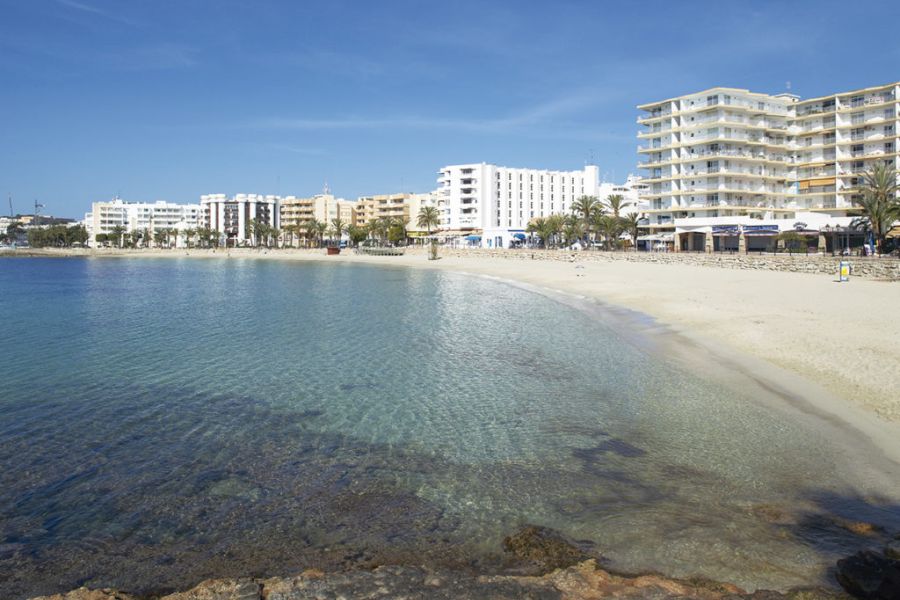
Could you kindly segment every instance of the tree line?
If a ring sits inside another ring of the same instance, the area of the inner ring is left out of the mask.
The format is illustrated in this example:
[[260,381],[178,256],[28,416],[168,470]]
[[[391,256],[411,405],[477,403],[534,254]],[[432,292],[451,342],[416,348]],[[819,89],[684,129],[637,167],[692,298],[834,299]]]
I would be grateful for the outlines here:
[[636,244],[640,216],[636,213],[622,214],[623,210],[633,204],[620,195],[609,195],[604,202],[594,196],[583,196],[574,201],[569,214],[556,214],[532,219],[525,230],[537,236],[542,246],[548,248],[572,245],[577,242],[590,246],[598,244],[608,250],[615,250],[622,247],[620,236],[626,232],[632,240],[632,245]]
[[[245,237],[249,246],[270,248],[289,247],[317,248],[338,242],[346,236],[351,245],[356,245],[368,239],[382,243],[397,244],[408,242],[408,219],[396,217],[382,217],[363,225],[355,225],[338,218],[332,219],[330,223],[313,218],[297,224],[290,224],[279,229],[260,219],[249,220],[245,227]],[[189,248],[215,248],[221,244],[222,232],[206,227],[191,228],[180,230],[172,228],[153,231],[148,228],[129,231],[123,226],[117,225],[108,232],[95,235],[95,242],[121,248],[147,248],[153,245],[163,248],[176,247],[181,240]],[[439,223],[439,213],[435,207],[424,207],[416,219],[418,225],[427,229],[429,234]]]
[[65,248],[86,244],[89,238],[89,234],[84,226],[79,224],[69,226],[60,224],[43,227],[24,228],[18,223],[12,223],[0,237],[0,242],[9,243],[17,241],[22,234],[26,235],[29,245],[34,248],[53,247]]

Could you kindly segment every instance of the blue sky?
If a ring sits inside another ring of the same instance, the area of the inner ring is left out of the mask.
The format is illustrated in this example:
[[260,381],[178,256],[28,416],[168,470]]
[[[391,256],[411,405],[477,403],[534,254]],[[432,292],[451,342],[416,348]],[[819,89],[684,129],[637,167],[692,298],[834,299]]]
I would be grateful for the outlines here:
[[319,192],[326,180],[337,195],[355,199],[358,195],[434,189],[437,169],[446,164],[486,161],[511,166],[578,169],[592,158],[609,179],[621,180],[636,168],[636,104],[720,85],[779,93],[790,80],[793,92],[805,97],[900,80],[899,7],[889,2],[626,2],[451,2],[215,0],[0,0],[0,194],[12,193],[17,211],[24,212],[38,198],[55,215],[80,216],[92,202],[119,194],[129,200],[198,201],[200,193],[268,193],[307,195]]

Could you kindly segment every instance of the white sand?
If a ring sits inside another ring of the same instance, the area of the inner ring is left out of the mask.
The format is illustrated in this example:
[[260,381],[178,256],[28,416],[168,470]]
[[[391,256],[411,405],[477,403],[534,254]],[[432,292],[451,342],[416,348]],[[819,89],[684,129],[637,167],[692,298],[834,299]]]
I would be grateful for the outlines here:
[[[569,262],[454,256],[428,261],[423,250],[396,257],[361,256],[348,252],[326,258],[325,251],[283,250],[275,251],[231,250],[229,256],[273,259],[318,260],[418,267],[469,273],[507,279],[628,308],[645,313],[681,336],[681,355],[725,357],[755,376],[766,370],[765,377],[792,394],[806,389],[802,395],[829,414],[900,446],[900,284],[854,278],[850,283],[836,283],[833,276],[756,270],[737,270],[684,265],[613,261],[573,263]],[[127,251],[129,256],[212,256],[211,251]],[[93,255],[115,255],[116,251],[89,252]]]

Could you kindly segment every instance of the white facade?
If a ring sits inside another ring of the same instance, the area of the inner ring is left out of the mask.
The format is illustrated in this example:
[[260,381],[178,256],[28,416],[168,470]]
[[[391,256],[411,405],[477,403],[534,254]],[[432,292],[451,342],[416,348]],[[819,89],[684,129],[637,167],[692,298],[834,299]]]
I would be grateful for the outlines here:
[[480,234],[482,247],[508,247],[518,237],[523,235],[528,224],[534,218],[569,212],[574,201],[584,195],[597,196],[600,190],[599,169],[595,166],[587,166],[581,171],[556,171],[505,167],[484,163],[446,166],[439,171],[438,192],[443,214],[442,230],[446,232]]
[[629,174],[624,184],[618,184],[607,182],[601,182],[598,191],[597,196],[600,201],[606,204],[607,198],[612,195],[619,195],[623,197],[626,205],[621,212],[624,215],[636,213],[643,213],[649,207],[649,203],[641,197],[647,192],[648,186],[637,176]]
[[[178,204],[161,201],[151,203],[127,202],[117,198],[111,201],[92,203],[92,211],[85,214],[84,224],[89,234],[89,245],[96,246],[96,235],[101,234],[112,234],[115,227],[123,227],[126,233],[149,231],[152,239],[153,234],[173,229],[182,232],[188,229],[194,229],[202,224],[201,213],[201,206],[197,204]],[[184,242],[179,234],[177,244]]]
[[[643,181],[650,187],[641,195],[647,203],[648,228],[651,234],[677,234],[676,221],[685,226],[686,219],[735,218],[745,216],[768,221],[798,221],[800,213],[814,213],[837,218],[853,214],[862,174],[876,162],[885,162],[897,169],[898,102],[900,95],[899,83],[804,100],[789,94],[771,95],[730,88],[716,88],[642,106],[639,154],[644,158],[639,166],[648,172]],[[676,250],[699,250],[693,241],[685,247],[676,240]]]
[[256,220],[276,228],[280,228],[280,197],[272,195],[246,194],[238,194],[230,198],[224,194],[201,195],[201,204],[205,226],[220,234],[221,244],[229,246],[241,246],[253,243],[249,225],[251,221]]

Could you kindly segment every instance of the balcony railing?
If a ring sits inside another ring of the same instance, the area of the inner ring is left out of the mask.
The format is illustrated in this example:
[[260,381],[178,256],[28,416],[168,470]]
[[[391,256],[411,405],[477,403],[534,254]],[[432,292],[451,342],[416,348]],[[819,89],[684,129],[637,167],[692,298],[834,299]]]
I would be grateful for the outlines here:
[[642,121],[668,116],[672,114],[670,110],[664,111],[653,111],[648,114],[642,115],[638,118],[639,122]]

